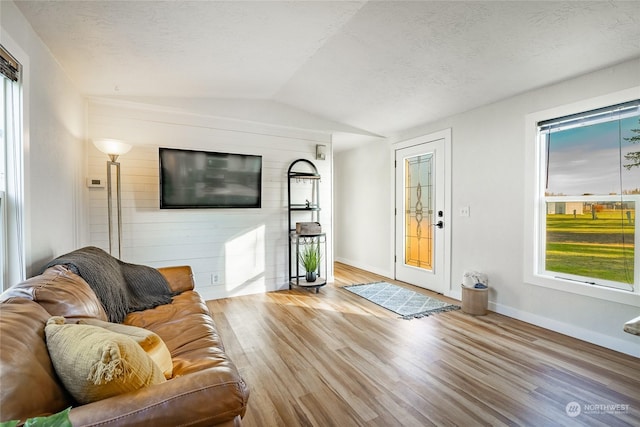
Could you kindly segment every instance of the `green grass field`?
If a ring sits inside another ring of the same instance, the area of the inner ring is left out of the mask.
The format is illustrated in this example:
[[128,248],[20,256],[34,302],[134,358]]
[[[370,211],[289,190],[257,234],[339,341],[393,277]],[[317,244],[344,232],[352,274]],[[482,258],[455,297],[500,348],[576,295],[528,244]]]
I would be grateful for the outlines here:
[[546,270],[555,272],[571,274],[626,283],[633,283],[634,273],[634,229],[635,210],[631,211],[632,222],[630,224],[625,213],[618,210],[603,210],[597,213],[597,219],[592,219],[591,212],[578,216],[555,214],[547,215],[547,229]]

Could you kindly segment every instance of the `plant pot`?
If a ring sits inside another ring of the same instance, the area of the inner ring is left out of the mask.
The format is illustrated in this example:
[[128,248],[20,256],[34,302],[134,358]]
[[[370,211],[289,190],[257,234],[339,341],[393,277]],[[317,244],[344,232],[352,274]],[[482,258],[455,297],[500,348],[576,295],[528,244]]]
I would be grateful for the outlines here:
[[315,282],[317,278],[316,272],[314,271],[307,271],[305,277],[307,282]]

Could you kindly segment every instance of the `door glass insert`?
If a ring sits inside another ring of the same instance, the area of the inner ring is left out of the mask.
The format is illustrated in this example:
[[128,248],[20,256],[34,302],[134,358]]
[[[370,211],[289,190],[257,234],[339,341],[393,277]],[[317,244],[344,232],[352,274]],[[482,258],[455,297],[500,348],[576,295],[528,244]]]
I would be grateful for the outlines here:
[[405,159],[405,216],[404,229],[405,251],[405,264],[428,270],[433,270],[433,190],[433,153],[410,157]]

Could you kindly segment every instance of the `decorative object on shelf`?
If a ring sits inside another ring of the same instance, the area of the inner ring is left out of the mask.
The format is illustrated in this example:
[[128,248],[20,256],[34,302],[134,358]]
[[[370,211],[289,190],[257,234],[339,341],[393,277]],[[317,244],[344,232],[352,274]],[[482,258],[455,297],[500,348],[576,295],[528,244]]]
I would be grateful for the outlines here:
[[112,167],[116,168],[116,199],[117,221],[118,248],[117,259],[121,259],[122,233],[121,192],[121,185],[120,164],[117,160],[119,156],[128,153],[133,146],[122,141],[114,139],[97,139],[92,141],[97,149],[109,156],[110,161],[107,161],[107,186],[108,218],[109,248],[109,253],[113,255],[113,238],[112,225],[113,221],[112,192]]
[[315,282],[317,278],[316,272],[320,264],[322,257],[320,249],[320,242],[311,242],[313,243],[304,246],[302,250],[299,254],[299,260],[305,269],[306,273],[305,278],[307,282]]
[[322,232],[321,224],[318,222],[296,222],[296,234],[318,234]]
[[[298,159],[291,164],[288,171],[288,230],[290,235],[288,264],[289,270],[289,289],[293,286],[311,288],[318,292],[319,288],[325,285],[328,280],[322,275],[327,273],[326,240],[326,234],[321,232],[320,217],[319,186],[321,179],[316,167],[311,161],[304,159]],[[301,264],[305,270],[305,274],[301,274]],[[305,221],[295,221],[301,219]]]

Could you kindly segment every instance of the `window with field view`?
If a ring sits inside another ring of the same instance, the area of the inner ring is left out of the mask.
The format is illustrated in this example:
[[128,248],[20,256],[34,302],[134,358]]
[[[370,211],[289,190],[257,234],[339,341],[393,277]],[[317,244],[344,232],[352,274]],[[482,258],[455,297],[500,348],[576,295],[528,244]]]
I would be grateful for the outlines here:
[[618,105],[538,123],[543,159],[544,199],[539,218],[542,226],[540,250],[541,271],[556,278],[634,291],[638,288],[640,273],[640,255],[637,250],[639,222],[636,211],[640,203],[640,100]]

